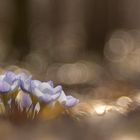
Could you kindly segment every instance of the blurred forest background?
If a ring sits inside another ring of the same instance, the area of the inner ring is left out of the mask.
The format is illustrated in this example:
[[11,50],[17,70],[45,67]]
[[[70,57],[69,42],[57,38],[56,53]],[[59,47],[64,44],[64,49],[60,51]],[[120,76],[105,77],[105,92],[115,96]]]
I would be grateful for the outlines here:
[[57,83],[62,83],[68,85],[90,84],[98,82],[106,76],[105,72],[109,70],[109,78],[110,74],[117,79],[138,80],[137,76],[139,76],[140,70],[139,53],[140,55],[139,42],[140,34],[139,30],[140,22],[140,14],[139,10],[140,2],[137,0],[132,1],[126,0],[121,1],[109,0],[104,1],[102,0],[77,0],[73,1],[65,0],[27,0],[21,1],[17,0],[5,1],[1,0],[0,3],[0,63],[2,67],[13,65],[19,66],[27,69],[37,77],[43,80],[53,80]]
[[[80,98],[86,100],[86,96],[92,97],[97,99],[102,98],[118,98],[118,96],[135,94],[135,89],[139,92],[140,72],[140,1],[138,0],[0,0],[0,64],[1,68],[16,70],[17,66],[29,70],[35,78],[42,80],[52,80],[57,84],[62,84],[67,92]],[[1,120],[0,136],[4,139],[8,139],[10,133],[10,138],[17,139],[23,139],[19,136],[28,134],[26,137],[35,140],[46,140],[46,130],[52,131],[52,135],[47,135],[49,140],[63,140],[67,139],[86,140],[94,139],[99,140],[139,140],[139,123],[140,111],[138,111],[125,118],[117,119],[113,115],[113,118],[94,118],[92,122],[76,123],[72,121],[64,123],[58,122],[52,125],[39,124],[37,129],[23,128],[24,131],[17,130],[21,135],[17,136],[16,130],[12,129],[11,124],[4,124]],[[65,134],[61,131],[61,130],[65,130]],[[28,130],[31,130],[29,134]]]
[[[111,73],[116,78],[136,80],[140,72],[139,67],[140,63],[138,59],[140,51],[138,46],[140,37],[139,26],[140,21],[139,14],[140,14],[139,10],[140,2],[137,0],[132,1],[126,0],[121,1],[109,0],[104,1],[102,0],[77,0],[73,1],[65,0],[26,0],[22,1],[16,0],[11,1],[5,0],[6,1],[0,0],[0,61],[1,67],[12,65],[19,66],[27,69],[37,77],[43,80],[49,80],[51,79],[58,83],[69,85],[89,84],[96,83],[95,81],[100,81],[107,74],[105,74],[109,69],[109,78]],[[131,56],[131,63],[129,59]]]

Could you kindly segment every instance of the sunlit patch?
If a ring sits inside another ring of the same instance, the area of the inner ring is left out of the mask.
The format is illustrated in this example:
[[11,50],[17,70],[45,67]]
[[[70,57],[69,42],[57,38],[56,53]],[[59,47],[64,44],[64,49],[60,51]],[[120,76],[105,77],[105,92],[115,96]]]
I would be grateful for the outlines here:
[[116,103],[118,105],[122,107],[127,107],[125,108],[129,107],[129,105],[133,102],[131,98],[130,100],[130,98],[126,96],[123,96],[119,98],[118,99]]
[[110,140],[139,140],[139,137],[134,135],[127,134],[125,135],[123,134],[119,136],[115,136]]
[[82,117],[86,116],[91,117],[95,116],[99,116],[103,117],[106,116],[110,116],[110,117],[115,115],[116,117],[120,114],[121,115],[126,115],[130,112],[137,108],[138,106],[133,102],[136,102],[136,100],[129,98],[131,97],[124,96],[122,96],[120,97],[115,100],[106,100],[100,99],[96,100],[92,99],[94,100],[89,99],[91,100],[86,99],[86,102],[82,102],[78,104],[75,108],[71,109],[73,110],[71,111],[74,116],[80,116],[78,117],[84,116]]
[[85,102],[80,102],[78,105],[73,108],[68,112],[70,116],[75,117],[73,118],[78,118],[91,117],[89,116],[93,115],[93,108],[89,103]]
[[106,105],[98,104],[94,106],[95,111],[97,115],[104,115],[106,112]]

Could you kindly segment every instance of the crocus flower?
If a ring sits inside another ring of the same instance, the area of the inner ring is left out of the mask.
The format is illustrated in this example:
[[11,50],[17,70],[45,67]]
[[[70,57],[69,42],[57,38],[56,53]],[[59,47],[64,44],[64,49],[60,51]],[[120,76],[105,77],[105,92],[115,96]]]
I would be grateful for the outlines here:
[[36,114],[37,113],[38,114],[40,110],[40,106],[39,101],[35,106],[34,110]]
[[0,93],[8,93],[15,92],[19,87],[19,80],[17,76],[12,72],[6,72],[5,74],[1,75],[0,76]]
[[61,86],[58,86],[54,88],[53,82],[52,81],[46,82],[41,82],[37,80],[32,80],[31,83],[32,94],[37,97],[40,101],[42,101],[46,103],[50,103],[50,102],[54,101],[60,96],[62,88]]
[[68,108],[72,107],[79,103],[79,100],[70,95],[65,97],[67,98],[67,99],[65,103],[64,104],[65,107]]
[[28,109],[32,104],[32,101],[30,96],[28,95],[30,94],[27,94],[22,91],[20,91],[17,96],[15,100],[19,106],[21,110],[21,112],[24,108]]
[[[59,85],[55,87],[52,81],[44,82],[42,82],[38,80],[32,80],[32,76],[24,73],[16,74],[12,72],[8,71],[0,76],[0,95],[1,93],[0,100],[0,113],[11,113],[11,115],[15,115],[13,114],[14,112],[16,116],[15,118],[22,113],[23,117],[30,118],[34,119],[37,115],[37,114],[41,112],[43,107],[46,109],[47,108],[48,114],[49,116],[51,112],[54,117],[58,111],[62,112],[66,109],[70,108],[76,105],[76,104],[80,101],[72,96],[66,96],[62,88],[63,87]],[[53,109],[48,107],[53,106],[51,105],[55,105]]]
[[67,97],[62,89],[60,97],[59,96],[58,101],[63,107],[68,108],[70,108],[74,106],[78,103],[79,103],[79,100],[70,95],[68,96]]
[[20,81],[20,87],[24,92],[29,93],[31,92],[31,80],[32,76],[31,75],[29,76],[24,73],[20,73],[22,74],[18,74],[18,77]]

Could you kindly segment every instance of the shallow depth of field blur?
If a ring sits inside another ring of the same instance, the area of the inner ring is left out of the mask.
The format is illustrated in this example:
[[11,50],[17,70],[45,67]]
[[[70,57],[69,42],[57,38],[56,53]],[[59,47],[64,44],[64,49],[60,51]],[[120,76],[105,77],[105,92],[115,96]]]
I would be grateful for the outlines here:
[[[116,101],[120,97],[124,96],[137,97],[140,104],[140,0],[10,0],[0,0],[0,69],[13,70],[19,67],[27,70],[32,74],[34,78],[44,81],[53,80],[55,84],[62,84],[66,93],[74,95],[83,102],[98,100],[100,103],[103,100]],[[48,122],[31,122],[21,126],[2,119],[0,122],[0,140],[20,140],[24,139],[37,140],[140,140],[140,107],[126,114],[116,113],[100,115],[95,115],[78,120],[75,120],[67,117]],[[138,97],[134,95],[139,95]]]

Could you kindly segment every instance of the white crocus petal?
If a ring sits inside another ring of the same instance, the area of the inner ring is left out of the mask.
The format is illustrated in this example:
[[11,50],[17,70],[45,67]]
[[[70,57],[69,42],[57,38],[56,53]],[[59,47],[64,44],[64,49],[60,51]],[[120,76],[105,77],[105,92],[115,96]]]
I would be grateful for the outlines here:
[[58,85],[60,86],[55,87],[54,89],[54,93],[57,93],[62,91],[62,86]]
[[34,111],[38,114],[40,110],[40,106],[39,101],[35,106]]
[[43,96],[39,97],[39,99],[45,103],[47,103],[47,104],[53,101],[53,99],[51,95],[50,94],[46,94]]
[[32,88],[38,87],[41,83],[39,80],[32,80],[31,83]]
[[79,100],[70,95],[71,96],[67,96],[67,100],[65,105],[63,106],[70,108],[68,107],[72,107],[76,105],[79,101]]
[[53,97],[53,88],[47,83],[46,82],[42,83],[38,81],[32,81],[31,84],[32,90],[32,94],[38,98],[40,100],[46,103],[48,103],[54,99],[55,97],[56,99],[58,95],[54,95]]
[[43,91],[44,95],[45,93],[50,94],[52,94],[53,90],[53,89],[48,83],[44,82],[45,83],[40,84],[39,88],[42,93]]
[[18,80],[14,81],[14,82],[11,86],[11,91],[13,92],[19,88],[19,80]]
[[67,100],[66,96],[63,90],[62,89],[59,99],[58,97],[58,102],[61,104],[65,104]]
[[59,98],[60,94],[61,93],[55,93],[57,94],[50,95],[53,101],[54,101]]
[[62,86],[58,86],[53,89],[53,93],[51,95],[53,101],[54,101],[60,97],[62,90]]
[[53,80],[52,82],[51,80],[47,82],[51,87],[54,87]]
[[0,81],[2,81],[5,77],[5,75],[0,75]]
[[31,75],[29,76],[24,73],[20,73],[22,74],[18,74],[17,77],[20,81],[20,86],[22,90],[28,93],[29,92],[31,92],[31,80],[32,76]]
[[44,95],[39,89],[35,87],[35,88],[32,89],[32,91],[33,95],[39,98],[40,97],[44,96]]

